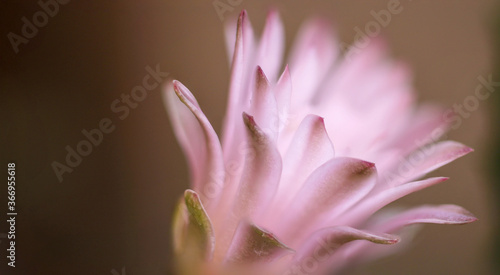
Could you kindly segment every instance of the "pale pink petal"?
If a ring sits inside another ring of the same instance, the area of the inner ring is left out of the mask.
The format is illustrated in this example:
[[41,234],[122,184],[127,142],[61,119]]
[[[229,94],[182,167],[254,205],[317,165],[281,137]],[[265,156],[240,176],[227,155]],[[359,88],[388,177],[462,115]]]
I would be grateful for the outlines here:
[[307,22],[299,32],[294,44],[294,47],[291,52],[290,65],[291,75],[293,79],[294,91],[294,96],[292,99],[292,108],[300,108],[302,105],[310,103],[314,96],[316,90],[332,65],[338,53],[338,49],[336,46],[332,37],[332,32],[327,23],[321,20]]
[[405,226],[418,223],[450,224],[464,224],[473,222],[478,219],[470,212],[460,206],[447,204],[449,205],[440,205],[436,206],[428,205],[420,206],[403,212],[397,215],[394,215],[384,222],[370,228],[378,232],[394,233]]
[[406,123],[407,127],[400,129],[400,133],[396,134],[393,138],[389,139],[384,143],[385,147],[384,149],[393,148],[397,149],[400,155],[404,156],[422,146],[435,142],[447,131],[448,127],[444,117],[444,114],[442,109],[438,107],[427,104],[416,109]]
[[[473,222],[477,220],[470,212],[459,206],[455,205],[440,205],[436,206],[428,205],[424,205],[407,210],[395,215],[391,214],[379,221],[366,227],[370,232],[385,233],[396,233],[401,234],[400,230],[409,231],[405,227],[411,225],[421,223],[446,224],[459,225]],[[404,248],[409,244],[406,238],[411,238],[413,229],[408,232],[404,232],[405,238],[404,246],[399,245],[394,247],[381,249],[380,247],[374,246],[368,243],[358,243],[349,245],[349,247],[345,247],[345,251],[342,251],[343,258],[349,258],[349,261],[365,261],[372,260],[392,254],[397,252]]]
[[281,157],[273,141],[262,130],[255,122],[253,117],[244,113],[243,118],[246,126],[249,145],[249,150],[245,156],[245,164],[238,191],[236,197],[233,211],[236,216],[253,219],[255,215],[260,214],[269,204],[277,191],[282,169],[282,162]]
[[[272,208],[274,213],[280,213],[292,200],[303,185],[308,176],[316,169],[327,161],[335,156],[333,145],[329,138],[325,128],[323,118],[313,115],[308,115],[302,122],[297,130],[290,146],[283,160],[283,173],[278,193],[276,197]],[[272,214],[269,218],[276,220]]]
[[349,268],[355,268],[358,266],[401,252],[411,247],[412,242],[419,231],[420,233],[421,226],[413,226],[411,227],[407,227],[398,232],[399,242],[393,245],[387,246],[382,246],[375,243],[363,242],[355,242],[349,243],[340,248],[332,258],[331,263],[328,267],[328,271],[333,274],[341,274],[348,273]]
[[374,164],[360,160],[348,158],[342,158],[336,157],[319,167],[309,176],[304,184],[292,201],[292,203],[288,205],[280,223],[279,232],[283,232],[282,238],[291,245],[299,243],[304,235],[310,233],[310,229],[318,222],[322,222],[326,218],[333,218],[347,209],[365,196],[373,187],[376,181],[376,170]]
[[287,65],[284,70],[277,83],[275,87],[275,97],[277,102],[279,119],[279,130],[282,131],[288,122],[288,118],[290,110],[291,99],[292,95],[292,85],[290,73]]
[[281,20],[277,11],[271,11],[268,15],[266,23],[259,45],[257,56],[257,65],[261,67],[263,71],[265,71],[270,81],[274,83],[278,75],[280,67],[282,66],[282,62],[284,49],[284,29]]
[[412,180],[417,179],[434,170],[447,164],[452,161],[473,151],[473,149],[454,141],[443,141],[438,143],[419,148],[397,164],[397,166],[387,172],[387,175],[381,175],[381,180],[380,185],[386,188],[392,186],[399,185]]
[[239,141],[243,140],[244,136],[242,133],[244,132],[240,117],[242,111],[244,111],[248,106],[250,94],[249,87],[251,79],[248,77],[252,74],[254,67],[247,64],[252,63],[254,52],[254,36],[252,28],[245,10],[243,10],[238,18],[235,48],[233,55],[233,62],[231,68],[231,77],[229,89],[229,95],[223,131],[223,145],[224,159],[227,161],[239,161],[240,159],[236,153]]
[[284,156],[296,131],[302,121],[308,114],[312,114],[312,108],[308,105],[302,106],[305,107],[299,110],[291,111],[291,100],[293,92],[293,85],[288,65],[287,64],[282,74],[275,87],[275,96],[278,104],[279,124],[279,132],[278,149]]
[[[223,187],[225,174],[222,151],[218,137],[208,120],[201,110],[196,100],[190,91],[183,85],[180,82],[173,80],[173,87],[167,88],[167,93],[170,116],[180,143],[187,154],[191,167],[193,188],[199,192],[205,205],[210,208],[213,201],[218,198]],[[176,94],[178,98],[174,98]]]
[[329,224],[333,225],[345,224],[347,225],[354,226],[358,225],[374,213],[386,205],[394,201],[407,195],[442,182],[448,179],[444,177],[436,177],[404,184],[392,187],[374,195],[370,196],[363,200],[353,207],[346,213],[337,219],[331,220]]
[[368,46],[358,53],[356,54],[351,54],[347,53],[334,68],[330,74],[326,83],[321,88],[316,96],[319,108],[327,108],[330,104],[334,103],[339,96],[359,96],[364,91],[358,88],[360,84],[369,84],[366,80],[367,75],[371,75],[376,72],[375,67],[380,66],[380,62],[385,59],[387,50],[386,44],[380,39],[372,39]]
[[253,90],[250,106],[249,114],[253,116],[256,122],[266,135],[268,136],[276,143],[278,135],[279,125],[279,119],[277,103],[270,84],[263,71],[260,67],[257,67],[255,86]]
[[217,220],[220,221],[216,227],[218,244],[217,257],[223,257],[225,252],[229,247],[230,239],[240,220],[244,219],[256,221],[270,203],[277,190],[281,175],[282,165],[281,157],[274,143],[256,124],[252,116],[244,113],[243,118],[246,128],[246,132],[248,143],[244,157],[244,165],[241,177],[236,191],[234,195],[226,197],[218,207],[219,210]]
[[200,153],[204,154],[203,137],[203,132],[196,118],[187,106],[180,101],[174,90],[172,82],[165,87],[164,97],[172,126],[177,139],[187,158],[189,164],[191,177],[191,184],[194,186],[199,186],[202,172],[201,171],[203,168],[201,158],[199,157]]
[[225,264],[232,265],[236,264],[241,265],[255,264],[270,263],[287,254],[294,253],[294,251],[281,242],[271,233],[259,227],[244,220],[242,220],[237,228],[225,260]]
[[226,51],[228,56],[229,65],[230,67],[233,60],[234,53],[236,41],[236,36],[238,25],[238,17],[233,18],[233,17],[227,19],[225,24],[224,27],[224,34],[226,47]]
[[429,105],[425,105],[406,115],[401,115],[400,126],[395,129],[387,138],[380,140],[372,154],[376,156],[376,160],[377,166],[382,177],[388,172],[394,169],[397,164],[409,154],[413,151],[423,146],[436,142],[446,132],[448,127],[443,118],[443,113],[441,108]]
[[[331,258],[342,246],[350,242],[358,240],[365,240],[373,243],[390,245],[398,242],[399,238],[396,236],[385,234],[376,234],[359,230],[345,226],[340,226],[336,227],[331,227],[322,229],[317,231],[310,236],[302,247],[297,251],[292,264],[289,270],[291,272],[294,270],[301,270],[302,274],[323,274],[325,268],[329,266]],[[287,274],[295,274],[297,273],[284,273]]]

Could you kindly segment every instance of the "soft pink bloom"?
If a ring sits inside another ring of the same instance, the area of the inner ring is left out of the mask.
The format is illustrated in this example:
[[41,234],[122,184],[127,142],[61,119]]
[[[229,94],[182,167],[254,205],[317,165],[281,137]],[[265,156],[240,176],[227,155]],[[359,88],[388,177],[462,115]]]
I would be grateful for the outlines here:
[[446,128],[441,110],[425,105],[417,107],[408,71],[405,66],[387,58],[385,45],[380,39],[374,39],[364,48],[343,57],[327,21],[315,20],[306,23],[299,33],[286,65],[283,70],[284,34],[283,27],[277,12],[270,12],[260,40],[256,40],[246,12],[242,12],[237,23],[227,27],[227,41],[232,59],[228,105],[221,142],[193,95],[183,84],[175,80],[166,90],[168,109],[177,137],[190,165],[192,190],[187,190],[180,202],[174,218],[174,243],[181,274],[322,274],[343,268],[347,265],[386,255],[401,248],[405,240],[391,234],[409,235],[412,223],[465,224],[477,219],[469,212],[456,205],[427,205],[406,210],[378,211],[388,204],[411,193],[444,181],[443,177],[420,179],[426,174],[472,151],[469,147],[453,141],[436,141]]

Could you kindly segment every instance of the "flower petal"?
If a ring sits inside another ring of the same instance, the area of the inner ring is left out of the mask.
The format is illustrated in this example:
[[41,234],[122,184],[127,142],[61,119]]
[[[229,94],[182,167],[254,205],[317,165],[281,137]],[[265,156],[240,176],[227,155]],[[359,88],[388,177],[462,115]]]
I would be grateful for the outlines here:
[[[283,173],[276,198],[274,199],[273,216],[282,211],[284,207],[288,205],[303,185],[308,176],[315,170],[329,160],[335,156],[333,145],[326,131],[323,118],[315,115],[308,115],[302,122],[297,130],[284,158],[283,167]],[[275,220],[274,216],[269,218]]]
[[231,74],[229,89],[229,95],[223,131],[223,143],[224,159],[227,161],[239,161],[240,157],[236,153],[239,141],[243,140],[244,136],[240,116],[241,112],[247,108],[250,97],[249,86],[252,80],[249,76],[253,74],[255,67],[248,64],[254,64],[253,58],[254,52],[254,37],[253,30],[245,10],[240,13],[237,24],[236,40],[232,59]]
[[390,203],[409,194],[442,182],[449,178],[437,177],[435,178],[431,178],[419,181],[412,182],[401,185],[395,186],[371,196],[368,197],[360,202],[349,210],[349,212],[334,220],[329,221],[331,225],[335,225],[344,224],[352,226],[356,226],[380,209]]
[[[396,233],[403,236],[403,242],[394,247],[381,249],[368,243],[354,243],[343,249],[341,257],[336,259],[344,258],[348,258],[350,262],[356,262],[373,260],[382,257],[395,253],[405,248],[409,245],[409,241],[416,232],[410,228],[402,228],[404,227],[420,223],[449,224],[459,225],[473,222],[477,220],[472,214],[460,206],[452,205],[440,205],[436,206],[428,205],[424,205],[407,210],[395,215],[393,214],[365,227],[371,232]],[[379,216],[384,213],[380,213]]]
[[[217,198],[222,190],[225,177],[222,151],[218,137],[208,120],[201,110],[196,100],[189,90],[182,84],[174,79],[173,86],[167,87],[168,110],[178,139],[183,149],[186,153],[191,168],[192,182],[193,188],[199,192],[205,204],[209,207],[213,200]],[[174,93],[178,96],[176,100]]]
[[[394,254],[399,253],[410,247],[415,237],[420,230],[420,226],[412,226],[398,232],[399,242],[393,245],[387,246],[380,246],[375,243],[365,242],[355,242],[349,243],[340,248],[332,258],[331,263],[328,267],[328,271],[334,274],[343,274],[350,268],[356,268],[356,267],[378,259],[384,258]],[[371,230],[367,229],[371,232]]]
[[322,20],[315,20],[307,23],[304,26],[299,32],[294,44],[294,47],[291,52],[290,63],[290,68],[293,79],[295,93],[292,99],[292,109],[300,108],[304,104],[308,104],[313,98],[316,90],[332,65],[338,53],[334,40],[331,34],[333,33],[326,22]]
[[234,210],[237,217],[244,217],[252,219],[257,214],[266,208],[274,196],[277,190],[281,175],[282,167],[282,162],[281,157],[276,147],[270,138],[263,132],[250,115],[243,113],[243,117],[247,130],[248,139],[251,151],[246,154],[245,164],[241,180],[235,201]]
[[[277,190],[281,175],[282,167],[282,162],[281,157],[273,141],[256,124],[252,116],[243,112],[243,118],[246,128],[246,132],[248,139],[248,143],[245,154],[245,162],[239,184],[234,196],[229,196],[223,201],[218,214],[224,216],[216,219],[222,221],[217,226],[217,236],[219,249],[216,252],[217,259],[221,257],[229,247],[231,237],[239,224],[240,220],[245,219],[259,222],[258,218],[270,203]],[[226,209],[230,209],[228,214]]]
[[252,96],[249,113],[253,116],[256,122],[265,133],[268,136],[276,143],[278,135],[279,119],[276,99],[271,88],[271,86],[261,67],[257,67],[255,86]]
[[[302,270],[307,273],[322,274],[319,270],[328,266],[329,264],[329,258],[337,252],[337,250],[345,244],[357,240],[365,240],[379,244],[396,244],[400,239],[396,236],[385,234],[375,234],[344,226],[338,226],[321,229],[317,231],[310,236],[302,247],[297,252],[293,260],[294,262],[290,268],[290,270]],[[296,273],[287,273],[291,275]]]
[[452,141],[443,141],[438,143],[419,148],[404,159],[398,163],[396,167],[388,171],[388,175],[382,175],[383,181],[379,184],[383,187],[395,186],[419,178],[432,171],[451,162],[456,159],[465,155],[473,151],[474,150],[460,143]]
[[257,55],[257,65],[261,67],[267,74],[269,80],[274,83],[275,82],[282,63],[284,47],[284,29],[280,18],[278,12],[274,10],[268,13],[266,24],[261,39]]
[[473,214],[461,207],[456,205],[440,205],[436,206],[428,205],[420,206],[403,212],[390,218],[381,224],[373,228],[378,232],[383,232],[392,233],[397,231],[403,227],[413,224],[420,223],[449,224],[464,224],[473,222],[477,220],[477,218],[473,216]]
[[318,168],[309,176],[304,185],[300,190],[287,208],[282,221],[280,223],[280,232],[283,232],[283,239],[291,245],[298,243],[304,235],[309,233],[316,223],[326,218],[333,218],[350,207],[365,196],[374,187],[376,180],[376,170],[374,164],[362,160],[347,158],[334,158]]
[[243,220],[240,223],[233,238],[232,243],[228,251],[226,259],[226,264],[244,264],[269,263],[287,254],[294,253],[292,249],[288,247],[281,242],[271,233],[255,225]]
[[402,130],[400,134],[393,139],[388,141],[386,145],[398,148],[403,154],[407,154],[422,146],[432,143],[438,140],[442,134],[444,134],[448,127],[445,118],[443,110],[440,107],[429,104],[424,104],[416,109],[407,123],[408,127]]
[[290,109],[292,90],[291,76],[289,71],[288,64],[284,70],[277,83],[275,89],[275,96],[277,103],[278,108],[278,112],[280,119],[280,124],[279,128],[280,132],[286,126]]

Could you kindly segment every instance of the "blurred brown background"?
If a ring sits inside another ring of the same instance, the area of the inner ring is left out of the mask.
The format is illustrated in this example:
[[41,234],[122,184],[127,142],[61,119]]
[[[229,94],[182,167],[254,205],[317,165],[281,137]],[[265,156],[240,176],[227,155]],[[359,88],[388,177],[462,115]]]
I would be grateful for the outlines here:
[[[2,167],[13,160],[17,165],[17,240],[16,269],[7,268],[5,255],[6,239],[0,239],[0,274],[119,274],[124,266],[127,274],[171,274],[170,219],[174,202],[188,185],[187,165],[175,139],[158,88],[148,93],[146,98],[123,121],[111,110],[110,103],[143,82],[147,66],[160,68],[189,87],[216,129],[220,129],[226,98],[229,74],[223,37],[223,25],[213,6],[213,1],[169,1],[165,0],[117,1],[71,1],[60,8],[27,44],[20,44],[16,55],[7,37],[9,31],[20,35],[24,16],[30,19],[41,9],[36,1],[2,0],[0,6],[1,39],[0,58],[0,139]],[[485,164],[489,145],[495,140],[490,126],[495,124],[489,116],[493,104],[487,100],[448,137],[476,148],[474,153],[434,172],[434,176],[452,176],[450,181],[403,199],[403,205],[451,203],[462,205],[477,215],[480,221],[466,226],[426,226],[416,240],[412,250],[357,270],[357,274],[493,274],[492,238],[497,215],[492,180],[486,174]],[[493,70],[492,26],[500,14],[500,4],[493,0],[431,1],[401,0],[403,11],[393,17],[383,34],[389,43],[393,56],[408,63],[415,73],[415,85],[420,93],[420,99],[433,101],[449,107],[473,94],[479,76],[489,77]],[[366,1],[243,1],[232,10],[224,13],[224,17],[236,16],[241,9],[247,9],[256,30],[260,34],[268,7],[278,7],[285,22],[288,48],[302,20],[317,14],[330,18],[338,30],[342,43],[353,43],[356,27],[362,28],[374,18],[369,12],[386,9],[388,0]],[[111,118],[116,129],[104,135],[103,142],[70,173],[63,174],[63,182],[59,182],[51,166],[52,161],[65,163],[66,145],[74,148],[84,137],[81,131],[97,128],[102,118]],[[0,198],[2,221],[6,216],[6,184]],[[7,231],[6,222],[0,222],[0,234]]]

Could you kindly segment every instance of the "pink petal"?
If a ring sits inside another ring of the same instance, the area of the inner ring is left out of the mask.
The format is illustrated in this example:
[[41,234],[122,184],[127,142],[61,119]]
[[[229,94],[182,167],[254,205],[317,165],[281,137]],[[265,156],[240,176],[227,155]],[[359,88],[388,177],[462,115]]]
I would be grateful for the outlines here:
[[[174,80],[173,83],[173,92],[171,87],[167,88],[168,110],[178,139],[183,149],[188,157],[191,169],[193,188],[200,193],[205,204],[210,207],[212,201],[218,197],[223,187],[224,181],[224,168],[222,151],[218,137],[208,120],[201,110],[196,100],[189,90],[179,82]],[[178,98],[174,98],[176,94]]]
[[[365,240],[379,244],[394,244],[400,241],[398,237],[386,234],[375,234],[344,226],[326,228],[316,231],[312,236],[308,238],[304,245],[297,252],[293,260],[294,262],[290,268],[290,270],[300,270],[306,274],[324,274],[320,272],[330,264],[330,259],[337,251],[341,247],[345,244],[357,240]],[[288,273],[292,275],[297,273]]]
[[279,119],[276,99],[270,86],[269,82],[261,68],[257,67],[255,86],[251,101],[249,113],[253,116],[256,122],[265,133],[268,136],[275,142],[276,142],[278,135]]
[[350,262],[372,260],[395,253],[408,246],[408,239],[414,234],[413,230],[401,229],[405,226],[421,223],[448,224],[460,225],[473,222],[477,220],[472,214],[460,206],[452,205],[445,205],[433,206],[427,205],[413,208],[400,213],[373,224],[367,226],[367,230],[373,232],[396,233],[406,235],[402,243],[397,246],[388,248],[384,247],[376,247],[367,243],[354,243],[342,251],[342,258],[348,257]]
[[294,244],[301,241],[301,237],[309,233],[316,223],[326,218],[333,218],[350,207],[365,196],[373,187],[376,181],[376,170],[373,163],[355,159],[337,157],[327,162],[314,171],[308,178],[305,183],[286,210],[279,232],[283,232],[283,238],[287,243]]
[[443,141],[438,143],[423,147],[415,151],[402,161],[394,168],[387,172],[387,175],[381,175],[382,181],[380,186],[392,186],[402,184],[411,180],[417,179],[434,170],[451,162],[456,159],[465,155],[473,151],[473,149],[454,141]]
[[418,223],[450,224],[464,224],[473,222],[477,220],[477,218],[473,216],[473,214],[461,207],[456,205],[437,205],[439,206],[424,205],[403,212],[390,218],[390,219],[375,227],[372,228],[378,232],[393,233],[405,226]]
[[255,225],[243,220],[240,223],[233,238],[232,243],[228,251],[225,262],[230,265],[235,264],[242,265],[262,263],[269,263],[287,254],[293,253],[295,252],[281,242],[271,233]]
[[284,29],[281,20],[277,11],[271,11],[268,15],[266,23],[259,46],[257,57],[257,65],[261,67],[267,74],[268,78],[271,82],[275,82],[282,63],[284,48]]
[[360,50],[358,54],[353,55],[348,52],[340,62],[336,66],[324,86],[322,86],[317,96],[320,101],[320,105],[327,108],[330,104],[335,102],[337,96],[359,96],[359,94],[364,92],[358,85],[365,83],[367,77],[378,71],[380,65],[386,56],[387,48],[386,44],[381,39],[372,39],[366,47]]
[[249,88],[250,82],[249,76],[254,69],[254,66],[248,66],[252,61],[254,46],[253,30],[249,21],[246,11],[244,9],[238,18],[235,48],[232,60],[230,84],[229,87],[229,95],[223,131],[223,145],[224,159],[227,161],[239,161],[239,157],[236,153],[239,140],[240,142],[244,137],[241,132],[244,132],[240,117],[242,111],[246,109],[250,98]]
[[448,127],[445,121],[442,109],[434,106],[428,105],[420,106],[406,123],[409,127],[402,128],[399,133],[392,138],[386,141],[385,144],[388,148],[397,148],[400,154],[404,156],[415,150],[419,147],[435,142],[444,134]]
[[288,205],[303,185],[308,176],[316,169],[327,161],[335,156],[333,145],[325,129],[323,118],[313,115],[308,115],[302,122],[297,130],[286,154],[284,158],[283,167],[283,172],[277,196],[274,201],[273,213],[282,211],[284,207]]
[[234,54],[235,47],[236,41],[236,35],[238,27],[238,23],[239,17],[235,17],[237,18],[228,18],[224,26],[224,34],[226,45],[226,50],[228,57],[229,65],[231,66],[232,61]]
[[304,104],[308,104],[312,99],[316,90],[332,65],[338,53],[338,52],[331,34],[333,33],[326,22],[320,20],[317,20],[306,23],[299,33],[294,43],[294,47],[291,52],[290,63],[289,63],[294,85],[294,96],[292,99],[292,108],[299,108]]
[[331,225],[346,224],[351,226],[355,226],[366,219],[374,213],[390,203],[409,194],[442,182],[449,178],[437,177],[435,178],[431,178],[424,180],[412,182],[392,187],[374,195],[368,197],[350,209],[348,212],[337,219],[329,221]]
[[397,253],[400,253],[411,246],[413,240],[419,231],[420,227],[408,227],[398,233],[400,241],[396,244],[388,246],[382,246],[374,243],[364,242],[355,242],[349,243],[340,248],[332,258],[331,263],[328,267],[328,271],[334,274],[342,274],[346,272],[348,268],[356,268],[356,267],[378,259],[384,258]]
[[287,124],[291,101],[292,91],[292,85],[290,73],[287,65],[284,70],[277,83],[275,89],[275,97],[277,102],[279,119],[280,125],[279,123],[279,128],[280,132],[285,126]]
[[243,118],[246,126],[250,151],[246,155],[245,160],[245,164],[235,202],[234,210],[237,217],[244,217],[252,219],[257,214],[264,210],[271,201],[277,190],[281,175],[282,167],[282,162],[281,157],[273,141],[257,125],[252,116],[244,113]]
[[[277,190],[281,175],[282,167],[282,162],[281,157],[274,143],[256,124],[252,116],[243,112],[243,119],[246,126],[246,131],[248,142],[245,154],[245,162],[239,184],[235,196],[231,196],[227,197],[227,201],[222,201],[222,209],[219,205],[219,215],[223,214],[224,216],[220,218],[223,222],[218,223],[216,228],[219,250],[216,257],[221,257],[229,247],[230,239],[240,220],[244,219],[251,220],[256,220],[269,205]],[[226,214],[229,207],[230,213]]]

